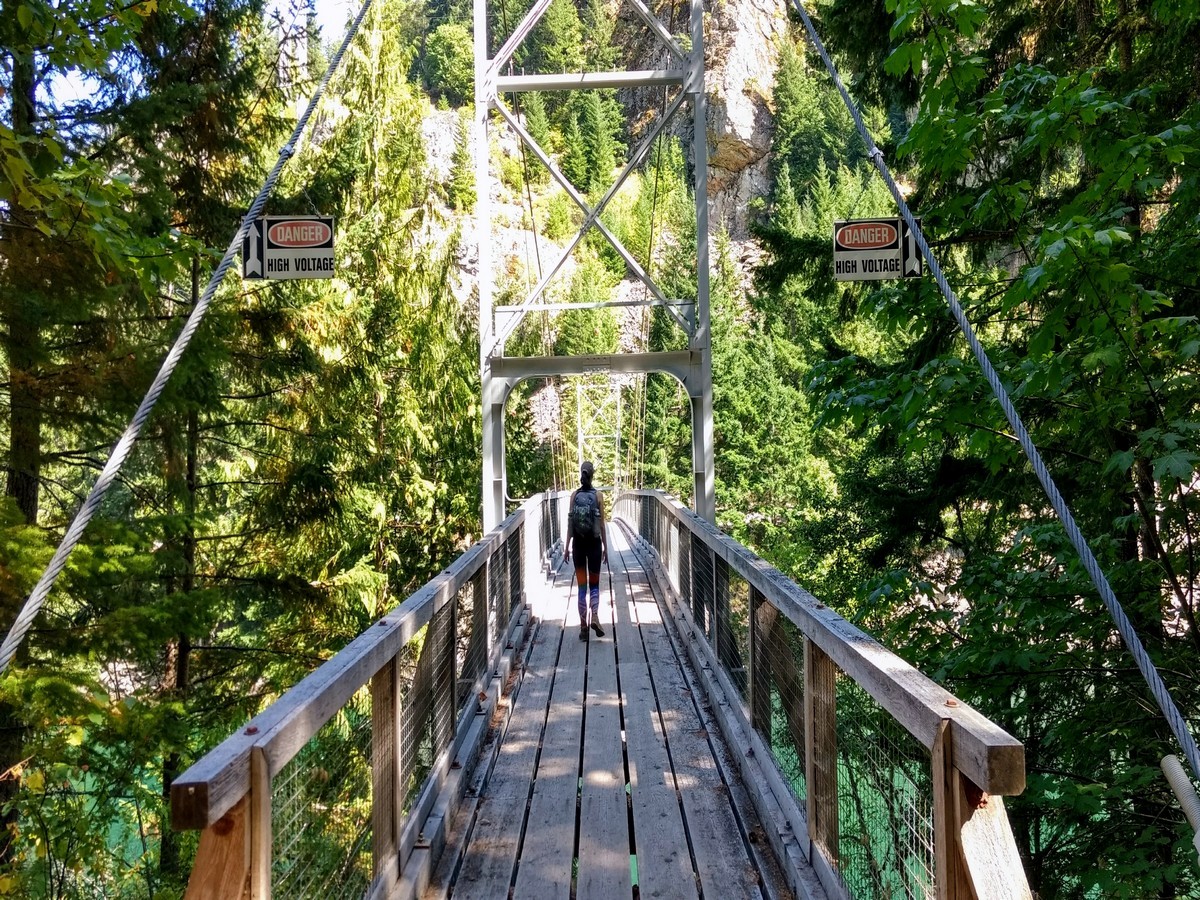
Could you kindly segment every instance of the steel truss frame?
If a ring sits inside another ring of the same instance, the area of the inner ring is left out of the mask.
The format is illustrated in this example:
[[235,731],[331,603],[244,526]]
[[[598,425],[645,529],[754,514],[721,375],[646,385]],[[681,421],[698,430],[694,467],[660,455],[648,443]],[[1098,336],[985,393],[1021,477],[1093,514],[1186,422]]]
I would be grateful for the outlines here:
[[[609,373],[646,374],[659,371],[676,377],[688,392],[692,417],[692,447],[695,509],[705,520],[715,519],[709,294],[710,290],[707,185],[707,136],[704,80],[703,0],[690,0],[690,49],[686,52],[641,0],[626,0],[680,67],[662,70],[505,76],[500,74],[549,7],[551,0],[537,0],[494,57],[488,58],[488,0],[474,0],[476,225],[478,242],[479,323],[483,429],[483,524],[486,532],[503,520],[505,506],[504,407],[511,390],[524,379],[557,375]],[[644,301],[585,304],[588,308],[636,305],[663,307],[688,338],[688,351],[660,353],[649,352],[577,357],[505,357],[504,345],[527,313],[536,310],[560,310],[567,304],[543,303],[546,288],[591,228],[599,230],[649,292]],[[580,194],[499,97],[502,92],[575,90],[641,86],[679,86],[678,94],[635,149],[615,181],[594,207]],[[644,163],[654,142],[687,101],[691,101],[697,234],[697,295],[694,300],[669,298],[599,217],[632,172]],[[494,110],[582,211],[585,220],[558,259],[518,306],[493,306],[493,272],[490,243],[492,178],[488,148]]]

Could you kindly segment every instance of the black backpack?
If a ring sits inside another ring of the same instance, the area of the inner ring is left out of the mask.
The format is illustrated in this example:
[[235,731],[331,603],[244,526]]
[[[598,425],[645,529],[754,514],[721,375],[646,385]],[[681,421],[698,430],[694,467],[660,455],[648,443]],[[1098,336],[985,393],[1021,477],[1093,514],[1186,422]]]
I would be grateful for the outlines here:
[[587,489],[581,488],[576,492],[573,505],[570,511],[570,523],[573,537],[577,540],[595,538],[600,536],[600,512],[598,498],[594,489]]

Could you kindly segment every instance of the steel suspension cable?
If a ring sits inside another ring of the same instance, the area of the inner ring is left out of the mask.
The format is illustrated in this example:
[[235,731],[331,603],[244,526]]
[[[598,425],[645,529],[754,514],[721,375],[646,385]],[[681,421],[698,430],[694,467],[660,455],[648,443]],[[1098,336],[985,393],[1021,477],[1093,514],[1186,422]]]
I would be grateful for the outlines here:
[[327,86],[370,8],[372,0],[366,0],[350,26],[341,45],[329,64],[305,110],[234,235],[222,258],[122,436],[114,447],[98,478],[72,522],[47,567],[33,589],[0,648],[0,674],[6,670],[40,611],[54,584],[126,460],[174,371],[199,327],[252,223],[262,212],[283,168],[294,154],[297,145]]
[[812,42],[834,82],[867,149],[868,154],[892,195],[956,322],[1004,413],[1063,527],[1100,597],[1189,763],[1195,778],[1200,781],[1200,752],[1185,720],[1153,663],[1066,503],[964,311],[884,161],[882,152],[875,144],[801,0],[792,0]]

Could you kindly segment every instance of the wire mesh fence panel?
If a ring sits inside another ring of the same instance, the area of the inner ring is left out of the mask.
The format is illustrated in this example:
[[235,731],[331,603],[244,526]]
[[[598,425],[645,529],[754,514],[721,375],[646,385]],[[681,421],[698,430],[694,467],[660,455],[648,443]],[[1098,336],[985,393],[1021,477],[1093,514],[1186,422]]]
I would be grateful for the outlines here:
[[715,582],[713,556],[712,552],[700,536],[691,534],[692,551],[691,556],[692,568],[692,605],[694,621],[712,643],[713,607],[716,586]]
[[401,664],[400,713],[400,765],[402,813],[407,814],[418,791],[431,770],[434,758],[432,720],[433,696],[433,664],[434,648],[431,636],[433,629],[431,623],[420,630],[410,642]]
[[677,522],[674,527],[678,530],[679,565],[675,574],[677,581],[676,587],[679,593],[682,605],[686,608],[693,608],[692,571],[692,545],[691,534],[682,524]]
[[433,652],[432,707],[432,754],[433,760],[452,743],[457,709],[457,693],[455,689],[457,677],[453,647],[453,640],[455,628],[456,603],[446,604],[433,618],[429,627],[429,639],[432,646],[426,648]]
[[639,534],[653,546],[655,546],[652,539],[653,531],[652,522],[655,514],[655,510],[658,504],[644,497],[639,498],[638,521]]
[[489,613],[485,576],[487,570],[481,569],[459,592],[456,599],[457,609],[454,617],[455,635],[455,661],[457,677],[456,694],[456,703],[459,708],[465,703],[480,670],[484,667],[487,658],[489,625],[488,619]]
[[714,642],[717,658],[744,701],[748,700],[749,625],[750,587],[746,580],[729,566],[723,558],[714,557],[715,594],[714,599]]
[[805,771],[805,726],[803,649],[804,637],[801,631],[769,601],[754,592],[752,624],[754,631],[753,678],[755,685],[754,708],[752,712],[754,727],[769,747],[776,764],[802,807],[808,793]]
[[504,546],[500,545],[491,555],[488,565],[488,576],[486,601],[488,633],[492,634],[493,642],[497,638],[502,625],[501,605],[507,608],[509,589],[509,570]]
[[502,604],[499,608],[503,610],[500,620],[497,638],[507,626],[512,615],[522,603],[523,587],[523,564],[525,545],[525,528],[521,527],[510,536],[505,545],[508,559],[508,591],[507,604]]
[[276,896],[292,898],[358,898],[364,895],[372,879],[371,781],[372,751],[370,691],[364,687],[328,722],[272,780],[272,886]]
[[850,678],[838,678],[837,701],[839,872],[851,896],[859,898],[929,898],[935,897],[934,824],[933,795],[930,753]]

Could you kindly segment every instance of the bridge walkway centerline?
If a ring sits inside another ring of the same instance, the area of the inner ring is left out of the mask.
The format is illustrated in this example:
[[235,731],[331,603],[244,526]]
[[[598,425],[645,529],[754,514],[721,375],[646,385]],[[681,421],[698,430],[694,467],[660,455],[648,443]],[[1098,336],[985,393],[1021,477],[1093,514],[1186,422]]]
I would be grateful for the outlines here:
[[482,900],[510,895],[518,898],[704,897],[792,897],[721,733],[679,643],[680,637],[624,532],[614,524],[610,530],[610,561],[603,578],[600,617],[605,636],[578,640],[579,620],[572,565],[563,563],[542,583],[528,586],[528,601],[536,621],[505,724],[491,751],[495,762],[479,766],[475,800],[462,808],[451,839],[462,852],[446,852],[424,896]]

